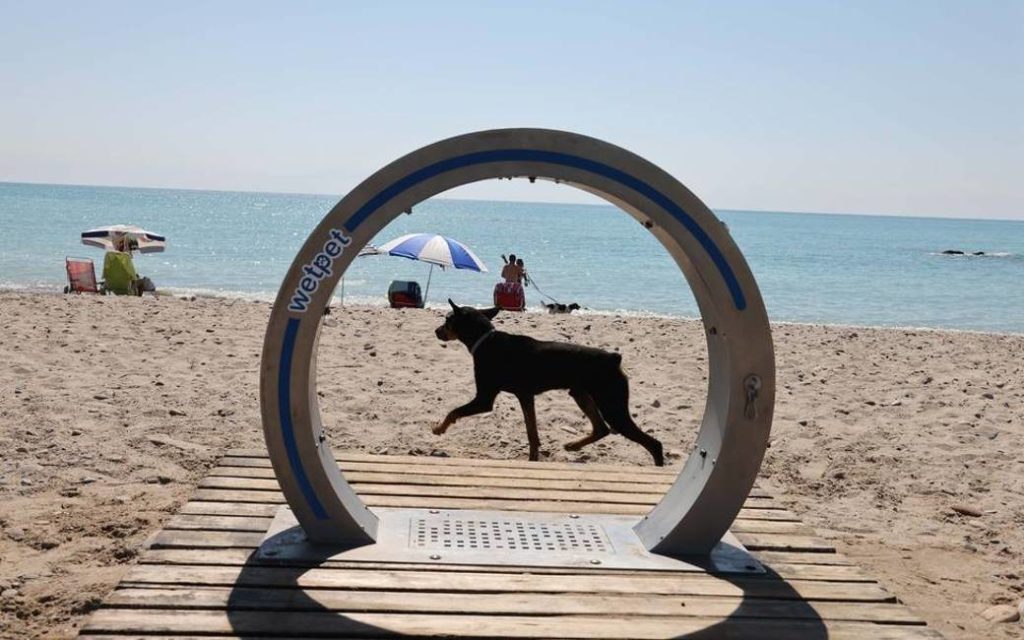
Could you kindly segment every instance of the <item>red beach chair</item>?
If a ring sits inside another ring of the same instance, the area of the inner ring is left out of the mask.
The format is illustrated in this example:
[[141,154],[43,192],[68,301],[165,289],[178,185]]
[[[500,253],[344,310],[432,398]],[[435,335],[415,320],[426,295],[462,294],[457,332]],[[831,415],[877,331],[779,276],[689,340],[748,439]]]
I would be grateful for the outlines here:
[[495,285],[493,292],[493,296],[494,306],[504,310],[515,311],[523,311],[525,308],[525,293],[521,284],[512,282],[500,282]]
[[87,259],[66,257],[66,269],[69,283],[63,292],[67,293],[71,292],[80,293],[85,292],[96,293],[100,293],[95,274],[93,260]]

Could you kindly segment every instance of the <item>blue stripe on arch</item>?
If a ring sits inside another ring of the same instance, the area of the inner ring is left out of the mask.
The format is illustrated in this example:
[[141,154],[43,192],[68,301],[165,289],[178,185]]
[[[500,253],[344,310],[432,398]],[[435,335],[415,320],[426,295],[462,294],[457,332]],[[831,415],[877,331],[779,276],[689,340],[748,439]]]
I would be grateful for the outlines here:
[[422,182],[447,172],[474,165],[494,162],[515,161],[538,162],[561,165],[583,170],[611,179],[643,195],[663,208],[686,228],[706,251],[725,282],[737,309],[744,310],[747,305],[744,294],[736,276],[724,255],[711,238],[696,221],[671,199],[632,175],[605,164],[569,154],[540,150],[518,149],[475,152],[443,160],[416,171],[400,179],[376,195],[354,213],[344,225],[351,233],[381,206],[404,191]]
[[293,475],[311,510],[318,519],[323,520],[329,517],[306,473],[299,453],[291,415],[290,382],[295,341],[300,322],[299,318],[289,318],[284,337],[278,375],[279,414],[282,436]]

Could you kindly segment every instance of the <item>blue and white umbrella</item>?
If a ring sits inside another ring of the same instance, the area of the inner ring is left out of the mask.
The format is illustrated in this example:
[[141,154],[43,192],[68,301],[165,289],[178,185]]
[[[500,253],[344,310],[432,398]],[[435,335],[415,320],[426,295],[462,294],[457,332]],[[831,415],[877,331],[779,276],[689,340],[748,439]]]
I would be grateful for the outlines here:
[[418,233],[405,235],[383,244],[377,247],[377,253],[403,257],[428,263],[445,268],[466,269],[479,272],[488,272],[487,267],[469,248],[456,240],[435,234]]
[[111,251],[116,250],[115,242],[126,236],[130,239],[132,249],[144,253],[150,253],[163,252],[166,247],[166,238],[160,234],[154,233],[133,225],[112,225],[81,232],[81,240],[83,244]]
[[397,256],[429,263],[431,268],[424,296],[425,301],[429,287],[433,266],[439,266],[443,269],[448,268],[462,269],[480,272],[488,272],[487,266],[469,248],[456,240],[435,234],[419,233],[404,235],[377,247],[377,254]]

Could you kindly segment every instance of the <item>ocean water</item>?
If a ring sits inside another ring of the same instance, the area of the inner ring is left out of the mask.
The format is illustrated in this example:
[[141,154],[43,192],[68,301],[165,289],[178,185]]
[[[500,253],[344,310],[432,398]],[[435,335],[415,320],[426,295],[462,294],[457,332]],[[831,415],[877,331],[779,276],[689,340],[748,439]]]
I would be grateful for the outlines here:
[[[1024,222],[764,212],[718,211],[750,263],[772,320],[851,325],[923,327],[1024,333]],[[60,291],[65,283],[64,256],[91,257],[101,264],[103,252],[79,244],[80,231],[105,224],[132,223],[168,236],[168,251],[136,258],[137,269],[171,292],[272,299],[297,249],[339,196],[197,191],[0,183],[0,287]],[[401,215],[375,239],[376,244],[410,232],[437,232],[462,241],[487,263],[491,273],[433,270],[428,302],[439,305],[449,296],[461,304],[489,305],[503,253],[520,254],[539,288],[527,288],[528,305],[538,307],[544,294],[562,302],[577,302],[593,312],[643,313],[693,317],[699,314],[683,277],[661,245],[633,219],[609,205],[571,205],[436,199],[419,204],[411,215]],[[382,305],[391,279],[415,279],[426,285],[429,266],[393,256],[358,258],[344,280],[345,301]],[[986,252],[984,256],[946,256],[944,249]]]

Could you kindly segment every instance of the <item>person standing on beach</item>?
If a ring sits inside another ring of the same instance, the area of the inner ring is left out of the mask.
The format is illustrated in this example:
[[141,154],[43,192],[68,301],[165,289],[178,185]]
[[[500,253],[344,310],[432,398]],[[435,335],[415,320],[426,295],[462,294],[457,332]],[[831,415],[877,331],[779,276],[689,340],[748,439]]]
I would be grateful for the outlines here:
[[524,261],[522,259],[518,259],[515,261],[519,272],[519,282],[525,286],[529,286],[530,280],[528,275],[525,269]]
[[505,282],[512,283],[521,284],[523,272],[522,266],[522,260],[517,261],[516,254],[510,254],[507,260],[503,254],[502,258],[505,264],[501,272],[501,276]]
[[523,310],[525,306],[525,295],[522,284],[525,275],[522,260],[516,258],[515,254],[510,254],[506,259],[505,254],[501,256],[504,263],[501,273],[502,282],[496,283],[494,290],[494,303],[496,307],[508,310]]

